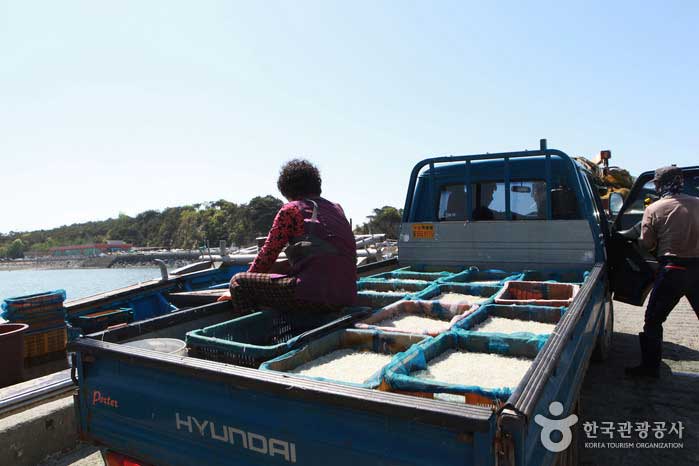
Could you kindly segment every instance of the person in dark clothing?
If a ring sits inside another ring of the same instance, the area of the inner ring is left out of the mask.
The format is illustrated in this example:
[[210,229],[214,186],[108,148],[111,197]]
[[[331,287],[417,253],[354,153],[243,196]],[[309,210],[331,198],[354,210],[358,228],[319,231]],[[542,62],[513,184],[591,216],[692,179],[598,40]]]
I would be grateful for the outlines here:
[[[289,311],[331,312],[355,304],[357,291],[356,284],[356,243],[350,226],[341,207],[321,197],[321,180],[319,170],[307,160],[294,159],[285,164],[281,169],[277,184],[280,191],[289,202],[283,205],[277,214],[266,240],[248,271],[236,274],[230,281],[230,295],[236,308],[242,312],[266,308]],[[279,274],[269,273],[283,249],[291,267],[290,274]]]
[[643,332],[639,333],[642,361],[639,366],[628,368],[624,371],[630,376],[658,377],[662,354],[663,324],[669,314],[683,296],[687,297],[695,313],[699,316],[699,198],[682,193],[683,177],[681,169],[673,166],[656,169],[653,181],[660,199],[645,209],[640,229],[639,245],[650,251],[654,251],[659,261],[660,269],[656,277],[646,310]]
[[472,220],[494,220],[495,218],[494,212],[489,207],[494,199],[494,194],[497,189],[497,184],[493,182],[485,182],[476,186],[476,199],[477,204],[472,213]]

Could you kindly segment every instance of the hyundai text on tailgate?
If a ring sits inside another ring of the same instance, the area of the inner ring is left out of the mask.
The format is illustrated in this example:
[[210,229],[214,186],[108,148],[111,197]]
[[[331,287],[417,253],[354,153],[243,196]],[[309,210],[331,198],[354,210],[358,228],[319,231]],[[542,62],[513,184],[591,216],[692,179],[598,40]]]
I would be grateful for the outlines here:
[[[186,465],[196,464],[421,465],[537,465],[576,464],[581,386],[590,358],[604,359],[609,349],[613,322],[606,247],[610,243],[608,223],[590,174],[561,151],[547,149],[544,140],[537,151],[430,158],[417,163],[410,176],[399,239],[399,261],[390,268],[363,274],[358,283],[360,309],[348,309],[339,315],[309,316],[268,310],[237,316],[227,302],[207,305],[80,338],[71,344],[79,390],[76,400],[82,438],[103,447],[114,464],[127,460],[139,464]],[[173,337],[187,342],[187,356],[145,349],[118,342]]]

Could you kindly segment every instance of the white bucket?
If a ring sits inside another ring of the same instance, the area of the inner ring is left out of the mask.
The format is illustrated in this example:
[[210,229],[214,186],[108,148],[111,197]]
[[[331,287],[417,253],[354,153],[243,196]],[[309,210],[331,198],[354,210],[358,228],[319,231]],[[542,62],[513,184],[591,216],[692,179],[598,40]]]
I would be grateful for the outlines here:
[[151,339],[146,339],[129,342],[122,344],[125,346],[151,350],[175,355],[184,356],[188,355],[185,341],[171,338],[149,338]]

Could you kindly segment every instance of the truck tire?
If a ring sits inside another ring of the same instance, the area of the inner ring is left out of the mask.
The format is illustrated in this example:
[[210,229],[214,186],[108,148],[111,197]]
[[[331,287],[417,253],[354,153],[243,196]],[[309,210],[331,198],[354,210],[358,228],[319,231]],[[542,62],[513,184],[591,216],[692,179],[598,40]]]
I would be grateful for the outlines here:
[[613,331],[614,318],[613,305],[611,298],[608,298],[605,305],[606,311],[604,317],[605,320],[601,329],[597,337],[595,347],[591,356],[592,361],[599,362],[603,362],[607,360],[611,350]]

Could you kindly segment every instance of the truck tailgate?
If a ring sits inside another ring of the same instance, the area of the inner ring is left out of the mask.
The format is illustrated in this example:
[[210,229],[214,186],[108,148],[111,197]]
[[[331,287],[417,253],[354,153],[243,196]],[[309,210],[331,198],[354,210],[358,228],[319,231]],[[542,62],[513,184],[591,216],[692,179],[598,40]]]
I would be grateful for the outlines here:
[[338,465],[379,464],[404,465],[435,464],[493,464],[493,455],[491,442],[494,416],[488,409],[307,380],[217,363],[124,347],[115,344],[84,339],[73,344],[79,352],[77,362],[80,379],[80,425],[83,438],[154,464],[326,464],[330,461]]

